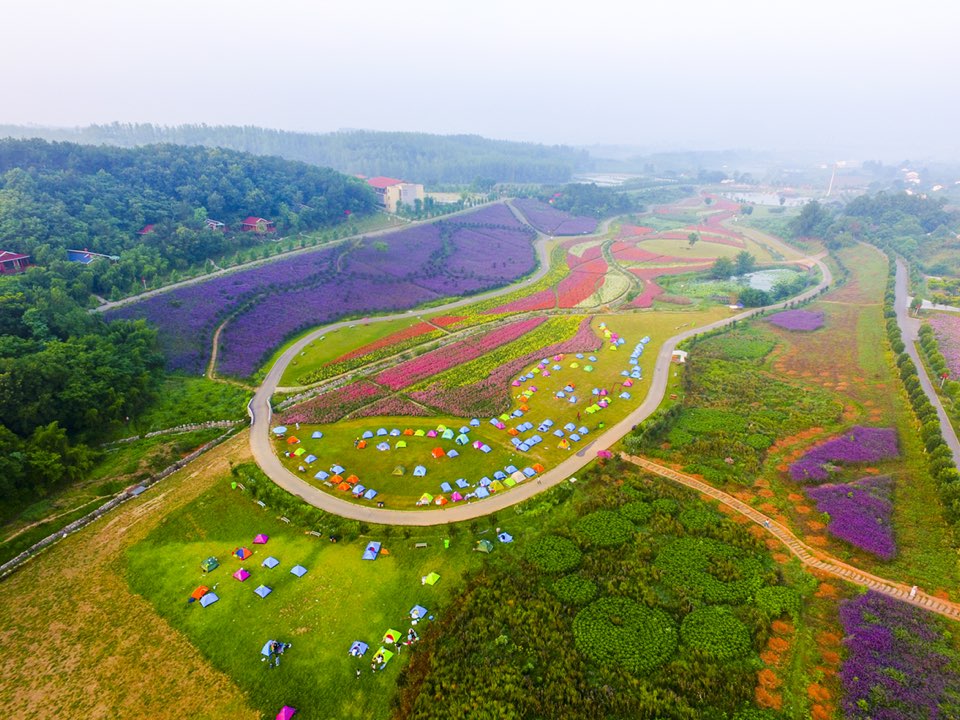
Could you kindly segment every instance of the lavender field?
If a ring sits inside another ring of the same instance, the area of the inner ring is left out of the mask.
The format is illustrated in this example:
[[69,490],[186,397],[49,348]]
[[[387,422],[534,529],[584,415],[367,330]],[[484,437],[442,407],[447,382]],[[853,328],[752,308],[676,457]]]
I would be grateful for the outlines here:
[[894,481],[888,476],[868,478],[846,484],[827,484],[808,489],[807,493],[815,502],[819,512],[827,513],[831,518],[827,528],[829,533],[885,560],[891,560],[896,555],[896,547],[891,519],[893,506],[890,500]]
[[515,207],[520,210],[532,226],[541,232],[552,235],[576,235],[593,233],[597,227],[597,220],[588,217],[576,216],[556,209],[538,200],[530,199],[519,199],[514,202]]
[[836,469],[834,465],[866,463],[895,458],[900,454],[896,430],[892,428],[882,428],[855,426],[845,433],[810,450],[790,466],[789,473],[792,480],[814,483],[825,482]]
[[407,309],[431,300],[485,291],[514,281],[534,269],[533,233],[504,205],[492,205],[460,216],[337,247],[317,250],[172,291],[107,313],[108,319],[145,319],[157,327],[169,370],[202,374],[208,360],[214,331],[219,323],[235,313],[222,332],[218,368],[223,373],[240,377],[251,375],[275,347],[296,332],[340,318]]
[[771,315],[768,319],[768,322],[784,329],[795,331],[812,331],[822,327],[825,314],[821,311],[795,310],[788,310]]

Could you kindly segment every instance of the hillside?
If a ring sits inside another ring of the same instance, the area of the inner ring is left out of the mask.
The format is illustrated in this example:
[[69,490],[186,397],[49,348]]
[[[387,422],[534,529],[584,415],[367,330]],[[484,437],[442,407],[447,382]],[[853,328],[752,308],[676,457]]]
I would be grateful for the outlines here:
[[554,146],[489,139],[473,135],[436,135],[408,132],[343,131],[324,134],[293,132],[254,127],[190,125],[168,127],[149,124],[116,124],[94,125],[82,128],[48,128],[0,125],[0,137],[39,138],[88,144],[130,147],[159,143],[226,148],[261,155],[272,155],[335,169],[350,174],[399,177],[426,184],[469,184],[479,179],[496,182],[525,183],[558,183],[568,181],[574,171],[586,169],[589,163],[589,153],[566,146]]

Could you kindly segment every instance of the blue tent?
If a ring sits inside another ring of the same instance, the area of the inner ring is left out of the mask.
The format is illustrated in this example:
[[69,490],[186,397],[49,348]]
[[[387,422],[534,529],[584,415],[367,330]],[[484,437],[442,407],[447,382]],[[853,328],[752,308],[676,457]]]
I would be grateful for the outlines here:
[[380,442],[382,443],[377,444],[376,449],[380,451],[389,451],[390,447],[389,443],[385,442]]
[[302,566],[298,564],[291,569],[291,573],[298,577],[302,577],[308,570]]
[[543,439],[540,435],[535,435],[527,441],[529,444],[534,445],[541,443]]
[[473,418],[472,420],[471,418],[469,425],[472,427],[479,427],[480,423],[479,419],[475,418]]
[[524,413],[520,410],[518,409],[514,411],[511,414],[512,417],[517,418],[522,417]]
[[489,496],[489,491],[484,487],[479,487],[475,490],[475,494],[477,498],[485,498]]
[[588,356],[588,360],[591,362],[597,362],[597,360],[596,356],[590,355],[592,356]]
[[501,532],[498,536],[499,541],[503,543],[509,543],[513,541],[513,539],[511,535],[505,532]]
[[365,654],[368,649],[368,644],[360,641],[356,641],[350,646],[349,654],[356,657],[361,657]]
[[572,432],[575,431],[576,427],[573,423],[568,423],[562,428],[568,432]]
[[213,592],[209,592],[202,596],[199,602],[202,607],[206,607],[218,601],[219,597]]
[[401,435],[401,431],[398,429],[392,429],[388,434],[392,437],[396,437]]
[[416,605],[410,610],[409,614],[411,618],[418,620],[426,617],[428,613],[427,609],[420,605]]
[[414,468],[413,475],[416,477],[422,477],[426,475],[426,469],[423,465],[419,465]]
[[272,646],[275,641],[273,640],[268,640],[263,647],[261,651],[261,654],[269,658],[272,654]]
[[366,547],[362,557],[363,560],[375,560],[377,557],[381,548],[381,542],[370,542]]
[[488,422],[492,425],[497,426],[499,425],[501,421],[497,418],[491,418]]
[[469,484],[465,479],[461,478],[456,480],[455,485],[456,483],[457,487],[463,489],[469,487]]
[[564,431],[560,429],[558,429],[553,432],[553,435],[559,438],[563,438],[565,435]]
[[455,441],[457,445],[465,445],[469,443],[469,439],[466,434],[460,433],[462,434],[458,435]]
[[384,428],[379,428],[376,432],[377,437],[378,436],[386,436],[388,433],[386,429]]
[[306,458],[304,458],[304,462],[307,464],[311,464],[317,460],[316,456],[312,454],[308,454]]
[[585,356],[581,353],[577,353],[575,357],[578,359],[583,359],[584,357]]
[[527,452],[530,450],[530,446],[526,443],[521,443],[517,445],[517,449],[522,452]]
[[573,404],[577,402],[577,398],[575,395],[571,395],[568,399],[568,402]]
[[320,470],[322,471],[317,472],[314,477],[319,480],[325,480],[330,477],[330,473]]
[[312,439],[322,439],[323,435],[324,434],[320,431],[314,431],[311,436]]
[[364,431],[362,435],[362,439],[370,439],[374,437],[373,432],[368,430],[369,431]]
[[264,598],[272,592],[272,590],[269,586],[262,585],[256,588],[255,593],[262,598]]
[[345,470],[345,468],[337,464],[334,464],[330,469],[330,471],[334,474],[343,474]]
[[504,468],[505,473],[511,474],[517,471],[517,468],[513,465],[509,465]]
[[446,453],[447,457],[450,458],[454,458],[459,456],[458,450],[452,449]]
[[629,392],[624,391],[618,396],[622,399],[628,400],[632,398]]
[[[494,473],[494,479],[501,480],[506,478],[506,474],[499,470]],[[492,483],[487,476],[481,479],[479,484],[484,487]]]
[[531,467],[528,467],[524,468],[523,473],[527,478],[532,477],[537,473]]
[[581,438],[579,434],[574,433],[569,436],[569,439],[575,442],[580,441]]
[[262,563],[263,567],[271,568],[271,569],[279,565],[279,561],[272,556],[268,556]]
[[443,482],[440,486],[442,492],[447,493],[448,493],[452,492],[452,488],[448,482]]
[[587,435],[589,431],[587,427],[585,426],[580,426],[578,429],[578,433],[581,435]]
[[272,432],[277,436],[282,435],[287,432],[287,428],[284,426],[278,426],[273,428]]
[[460,430],[459,428],[459,433],[464,434],[468,433],[470,432],[470,428],[466,426],[461,426]]
[[367,489],[363,496],[366,499],[370,500],[372,499],[378,494],[376,490],[372,489]]
[[352,490],[352,494],[358,497],[362,495],[366,490],[365,486],[361,484],[356,484]]
[[480,448],[482,453],[486,453],[484,454],[491,452],[491,447],[485,444]]
[[517,437],[512,437],[511,439],[511,443],[516,447],[520,446],[522,444],[522,440],[521,440]]

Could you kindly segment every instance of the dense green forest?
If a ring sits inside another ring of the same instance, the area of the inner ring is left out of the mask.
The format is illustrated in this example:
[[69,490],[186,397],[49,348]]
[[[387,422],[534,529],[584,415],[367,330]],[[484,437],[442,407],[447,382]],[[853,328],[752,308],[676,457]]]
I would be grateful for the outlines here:
[[128,147],[161,143],[226,148],[261,155],[271,155],[336,169],[346,173],[371,176],[384,175],[427,184],[469,184],[479,179],[515,183],[561,183],[569,180],[573,172],[590,168],[589,153],[569,147],[486,139],[475,135],[454,135],[446,136],[409,132],[344,131],[322,134],[283,131],[247,126],[182,125],[173,127],[115,123],[70,129],[42,128],[0,125],[0,137],[37,137],[88,144],[101,144]]
[[[255,215],[274,222],[279,233],[294,233],[342,223],[353,214],[371,213],[376,205],[373,193],[363,182],[328,169],[271,157],[260,157],[229,150],[160,145],[131,149],[10,139],[0,141],[0,249],[30,254],[33,263],[47,267],[60,276],[83,283],[89,291],[108,296],[128,293],[136,283],[143,283],[263,241],[256,233],[240,231],[241,219]],[[83,267],[66,261],[66,249],[84,249],[121,258],[118,262],[95,262]],[[205,222],[208,218],[226,224],[226,230],[212,229]],[[138,234],[146,225],[154,225],[151,233]]]
[[806,204],[799,215],[792,222],[791,229],[795,237],[815,237],[823,239],[829,247],[836,248],[845,246],[857,241],[867,241],[909,258],[925,272],[935,275],[960,275],[960,243],[956,235],[959,217],[947,209],[945,201],[914,194],[882,192],[858,197],[839,210],[814,201]]

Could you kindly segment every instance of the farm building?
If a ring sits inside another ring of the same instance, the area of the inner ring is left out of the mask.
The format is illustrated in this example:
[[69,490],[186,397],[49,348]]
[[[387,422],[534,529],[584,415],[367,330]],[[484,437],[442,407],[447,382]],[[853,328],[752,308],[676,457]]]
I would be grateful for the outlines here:
[[273,233],[276,229],[274,223],[263,218],[253,216],[249,216],[241,222],[241,230],[245,232],[254,232],[260,234]]
[[367,183],[373,188],[377,195],[379,202],[390,212],[396,212],[399,203],[411,207],[415,205],[417,200],[423,201],[425,197],[423,185],[387,177],[380,176],[367,179]]
[[29,264],[28,261],[30,256],[9,251],[0,251],[0,275],[9,275],[19,273],[25,271]]

